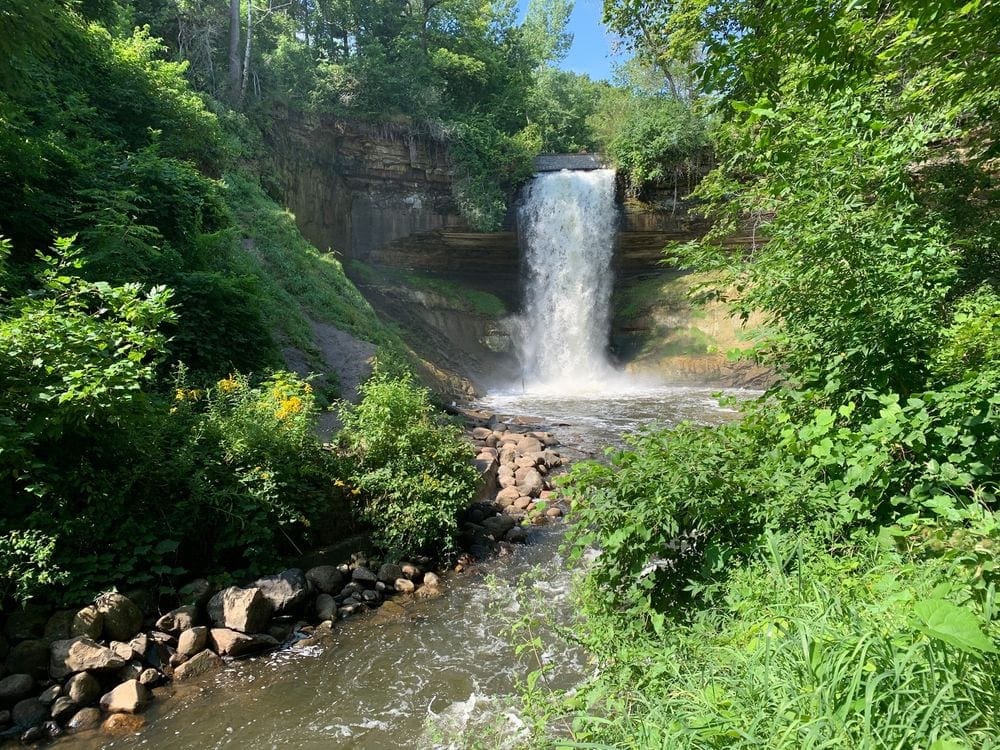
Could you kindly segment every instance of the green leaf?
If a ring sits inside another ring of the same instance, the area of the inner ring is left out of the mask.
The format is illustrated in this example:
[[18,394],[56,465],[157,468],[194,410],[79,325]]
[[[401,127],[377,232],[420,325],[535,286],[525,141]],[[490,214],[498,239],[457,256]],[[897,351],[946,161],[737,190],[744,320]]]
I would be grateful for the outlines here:
[[967,653],[998,653],[994,643],[982,632],[978,618],[968,609],[940,599],[928,599],[916,603],[913,608],[920,624],[921,631],[930,637],[949,644]]

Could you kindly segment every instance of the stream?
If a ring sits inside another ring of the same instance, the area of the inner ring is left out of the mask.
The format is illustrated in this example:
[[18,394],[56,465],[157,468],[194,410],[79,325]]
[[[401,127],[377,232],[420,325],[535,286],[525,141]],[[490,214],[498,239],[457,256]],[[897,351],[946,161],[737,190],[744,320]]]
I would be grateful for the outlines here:
[[[572,575],[558,554],[562,525],[531,529],[528,543],[509,556],[494,558],[466,572],[446,575],[440,599],[398,599],[379,610],[337,624],[331,643],[299,651],[284,650],[256,659],[234,662],[195,685],[181,684],[173,696],[155,700],[146,712],[147,726],[136,736],[111,739],[100,735],[78,736],[63,744],[78,747],[181,749],[360,748],[373,749],[468,747],[470,735],[482,741],[491,727],[500,726],[510,745],[516,743],[520,723],[515,712],[518,679],[534,666],[526,655],[516,656],[508,625],[520,612],[517,584],[523,576],[528,588],[545,600],[549,616],[571,623],[573,614],[568,595]],[[711,390],[694,388],[652,388],[595,396],[561,397],[553,395],[498,394],[477,405],[504,414],[539,416],[567,448],[599,457],[604,446],[620,442],[620,435],[649,423],[675,424],[683,419],[716,424],[733,418],[735,412],[718,407]],[[550,643],[540,657],[556,666],[550,677],[554,687],[571,687],[587,672],[586,656],[562,643]]]

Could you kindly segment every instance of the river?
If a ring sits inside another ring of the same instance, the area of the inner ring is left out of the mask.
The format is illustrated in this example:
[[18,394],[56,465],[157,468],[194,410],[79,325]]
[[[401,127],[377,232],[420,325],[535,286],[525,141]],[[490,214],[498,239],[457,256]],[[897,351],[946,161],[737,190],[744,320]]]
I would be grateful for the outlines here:
[[[139,735],[111,740],[101,736],[79,737],[64,744],[83,747],[179,749],[364,748],[372,750],[472,746],[471,737],[485,738],[491,725],[500,724],[513,743],[517,736],[516,694],[518,681],[532,665],[530,656],[517,657],[509,632],[509,622],[520,614],[519,580],[546,602],[547,615],[571,623],[574,614],[568,596],[571,577],[558,552],[562,526],[532,528],[528,545],[462,573],[446,575],[441,598],[404,601],[391,618],[376,612],[338,623],[331,643],[299,652],[286,650],[255,659],[232,663],[197,685],[183,685],[174,696],[156,700],[146,712],[147,725]],[[604,445],[619,443],[621,434],[651,423],[674,424],[684,419],[713,424],[732,419],[733,411],[719,408],[709,389],[655,388],[613,395],[566,397],[523,394],[495,395],[479,405],[499,413],[533,415],[545,421],[563,444],[586,455],[600,455]],[[541,658],[555,666],[550,678],[556,687],[570,687],[587,672],[585,655],[561,643],[548,643]]]

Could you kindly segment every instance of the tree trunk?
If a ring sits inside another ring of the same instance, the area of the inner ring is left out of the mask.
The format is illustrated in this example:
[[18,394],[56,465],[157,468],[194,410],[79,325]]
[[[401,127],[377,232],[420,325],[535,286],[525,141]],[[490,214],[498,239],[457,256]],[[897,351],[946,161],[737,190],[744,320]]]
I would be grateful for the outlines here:
[[246,39],[243,64],[242,77],[239,94],[239,103],[242,104],[246,91],[248,81],[250,65],[251,45],[253,29],[252,6],[252,0],[247,0],[247,12]]
[[242,76],[240,53],[240,0],[230,0],[230,26],[228,63],[229,67],[229,87],[230,101],[235,104],[237,100]]

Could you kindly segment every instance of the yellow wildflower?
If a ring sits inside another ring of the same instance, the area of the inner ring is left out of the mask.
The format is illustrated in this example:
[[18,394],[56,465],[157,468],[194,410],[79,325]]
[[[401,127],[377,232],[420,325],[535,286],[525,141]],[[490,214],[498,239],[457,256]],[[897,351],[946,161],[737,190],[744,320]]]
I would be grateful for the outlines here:
[[186,390],[178,388],[175,392],[175,400],[181,401],[185,400],[186,394]]
[[338,487],[342,487],[346,486],[346,483],[341,479],[337,479],[334,481],[334,485]]
[[225,393],[229,393],[236,390],[240,387],[240,383],[231,375],[226,378],[218,381],[217,386]]

